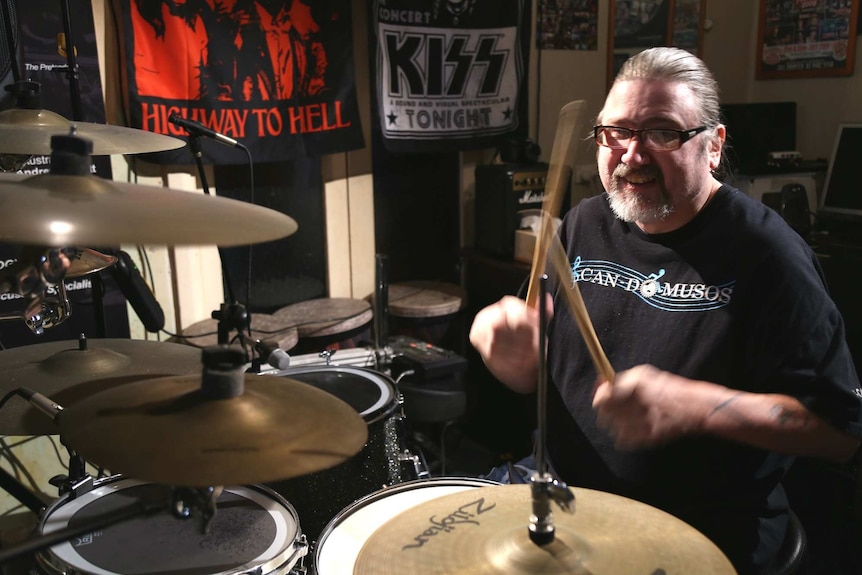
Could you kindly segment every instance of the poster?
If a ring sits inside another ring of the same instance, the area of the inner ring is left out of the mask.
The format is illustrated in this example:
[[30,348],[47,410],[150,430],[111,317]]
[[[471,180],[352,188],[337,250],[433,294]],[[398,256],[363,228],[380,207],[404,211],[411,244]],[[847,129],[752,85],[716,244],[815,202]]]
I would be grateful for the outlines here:
[[758,36],[756,78],[761,79],[847,75],[852,75],[854,66],[858,0],[795,0],[791,1],[761,0]]
[[537,30],[536,37],[538,49],[583,50],[597,50],[598,40],[598,7],[597,0],[539,0],[537,15]]
[[370,3],[370,14],[374,85],[377,105],[376,115],[387,149],[394,152],[430,152],[487,147],[499,144],[499,138],[518,129],[525,114],[526,66],[530,37],[529,1],[525,0],[465,0],[461,2],[425,2],[421,0],[377,0]]
[[[122,24],[122,41],[124,52],[126,105],[132,127],[176,137],[186,136],[185,130],[168,121],[173,114],[190,119],[239,142],[249,150],[255,162],[272,162],[346,151],[363,147],[355,88],[350,0],[203,0],[192,2],[177,0],[115,0]],[[246,156],[227,146],[206,146],[212,164],[246,164]],[[189,148],[149,155],[148,160],[160,163],[193,163]]]

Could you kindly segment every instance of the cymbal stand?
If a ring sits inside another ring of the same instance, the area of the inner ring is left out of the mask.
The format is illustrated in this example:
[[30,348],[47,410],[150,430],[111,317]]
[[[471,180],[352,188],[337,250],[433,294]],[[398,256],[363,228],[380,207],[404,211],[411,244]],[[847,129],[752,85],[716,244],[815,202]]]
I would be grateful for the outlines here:
[[374,338],[376,367],[386,369],[391,359],[392,351],[388,344],[389,335],[388,312],[389,314],[388,293],[389,284],[388,273],[388,257],[384,254],[376,254],[375,290],[373,296],[373,334]]
[[530,479],[533,512],[530,517],[529,536],[534,543],[541,546],[553,542],[555,534],[551,504],[552,499],[564,512],[574,513],[574,496],[566,484],[552,477],[548,470],[545,451],[547,428],[546,416],[547,396],[547,338],[546,331],[547,321],[546,298],[548,275],[541,276],[538,304],[539,312],[539,327],[537,408],[538,434],[535,460],[537,469]]
[[0,314],[0,321],[13,320],[23,320],[35,335],[42,335],[46,329],[56,326],[66,320],[71,313],[71,306],[65,288],[64,279],[76,252],[77,248],[51,248],[29,247],[24,250],[16,263],[8,267],[5,274],[0,280],[0,293],[12,293],[22,296],[25,306],[23,311],[12,314]]

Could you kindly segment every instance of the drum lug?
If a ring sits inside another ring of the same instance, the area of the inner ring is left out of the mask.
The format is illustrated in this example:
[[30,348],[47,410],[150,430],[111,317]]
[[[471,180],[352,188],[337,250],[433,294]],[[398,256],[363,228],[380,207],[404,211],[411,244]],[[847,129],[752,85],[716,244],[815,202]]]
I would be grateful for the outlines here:
[[430,477],[430,473],[419,455],[412,454],[409,449],[406,449],[400,453],[398,457],[401,467],[418,479],[426,479]]
[[52,477],[49,481],[51,485],[57,487],[60,496],[68,495],[68,499],[73,499],[90,491],[94,488],[94,478],[88,474],[75,481],[68,476],[60,475]]
[[309,545],[305,534],[301,534],[298,539],[294,543],[294,548],[297,552],[299,556],[297,563],[292,567],[288,573],[288,575],[307,575],[307,568],[304,564],[305,558],[309,550]]

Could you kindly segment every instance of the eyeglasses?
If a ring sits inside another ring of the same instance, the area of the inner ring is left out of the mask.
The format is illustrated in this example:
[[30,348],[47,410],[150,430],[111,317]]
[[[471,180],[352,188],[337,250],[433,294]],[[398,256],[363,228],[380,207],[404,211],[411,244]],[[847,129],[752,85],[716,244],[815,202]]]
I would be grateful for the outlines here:
[[708,128],[704,126],[686,130],[662,129],[647,129],[639,130],[613,126],[604,126],[600,125],[593,128],[595,140],[599,145],[613,149],[627,149],[632,139],[636,134],[646,148],[656,151],[670,151],[678,149],[684,143]]

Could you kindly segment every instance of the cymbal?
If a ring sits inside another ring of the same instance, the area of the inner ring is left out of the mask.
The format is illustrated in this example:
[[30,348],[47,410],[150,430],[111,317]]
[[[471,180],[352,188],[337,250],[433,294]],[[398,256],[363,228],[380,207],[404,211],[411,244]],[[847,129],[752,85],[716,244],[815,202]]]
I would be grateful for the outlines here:
[[198,193],[153,186],[111,181],[95,176],[43,174],[22,178],[20,174],[0,174],[0,240],[52,246],[142,244],[169,245],[201,245],[236,246],[273,240],[288,236],[297,231],[297,224],[292,218],[275,210],[236,200]]
[[554,512],[555,541],[543,546],[534,545],[527,534],[531,509],[531,485],[498,485],[463,491],[428,501],[397,515],[378,528],[365,543],[357,558],[353,573],[430,575],[435,574],[552,574],[605,575],[673,573],[696,573],[706,575],[734,575],[733,566],[716,545],[695,529],[667,513],[639,502],[595,490],[571,488],[575,495],[575,514]]
[[[0,351],[0,368],[4,375],[0,382],[0,393],[5,394],[19,387],[26,387],[46,396],[65,408],[103,390],[140,380],[200,372],[201,351],[187,346],[173,343],[137,340],[104,338],[106,339],[72,340],[40,343]],[[0,435],[46,435],[59,433],[58,425],[22,399],[12,399],[0,411]]]
[[259,483],[300,476],[333,466],[358,452],[367,441],[367,425],[355,410],[337,397],[307,384],[283,377],[249,374],[243,374],[245,391],[231,399],[207,399],[201,392],[202,375],[177,376],[131,383],[101,392],[65,410],[60,416],[61,438],[86,460],[115,472],[151,482],[195,487]]
[[0,112],[0,153],[26,155],[42,154],[47,155],[51,153],[51,136],[59,134],[66,135],[74,125],[76,135],[93,141],[93,155],[131,154],[164,151],[181,148],[187,144],[184,140],[139,129],[103,124],[71,121],[56,113],[43,109],[12,108]]
[[97,251],[87,248],[76,248],[76,252],[71,261],[71,265],[65,275],[66,278],[72,279],[100,271],[109,267],[117,262],[117,258],[111,255],[107,255]]

